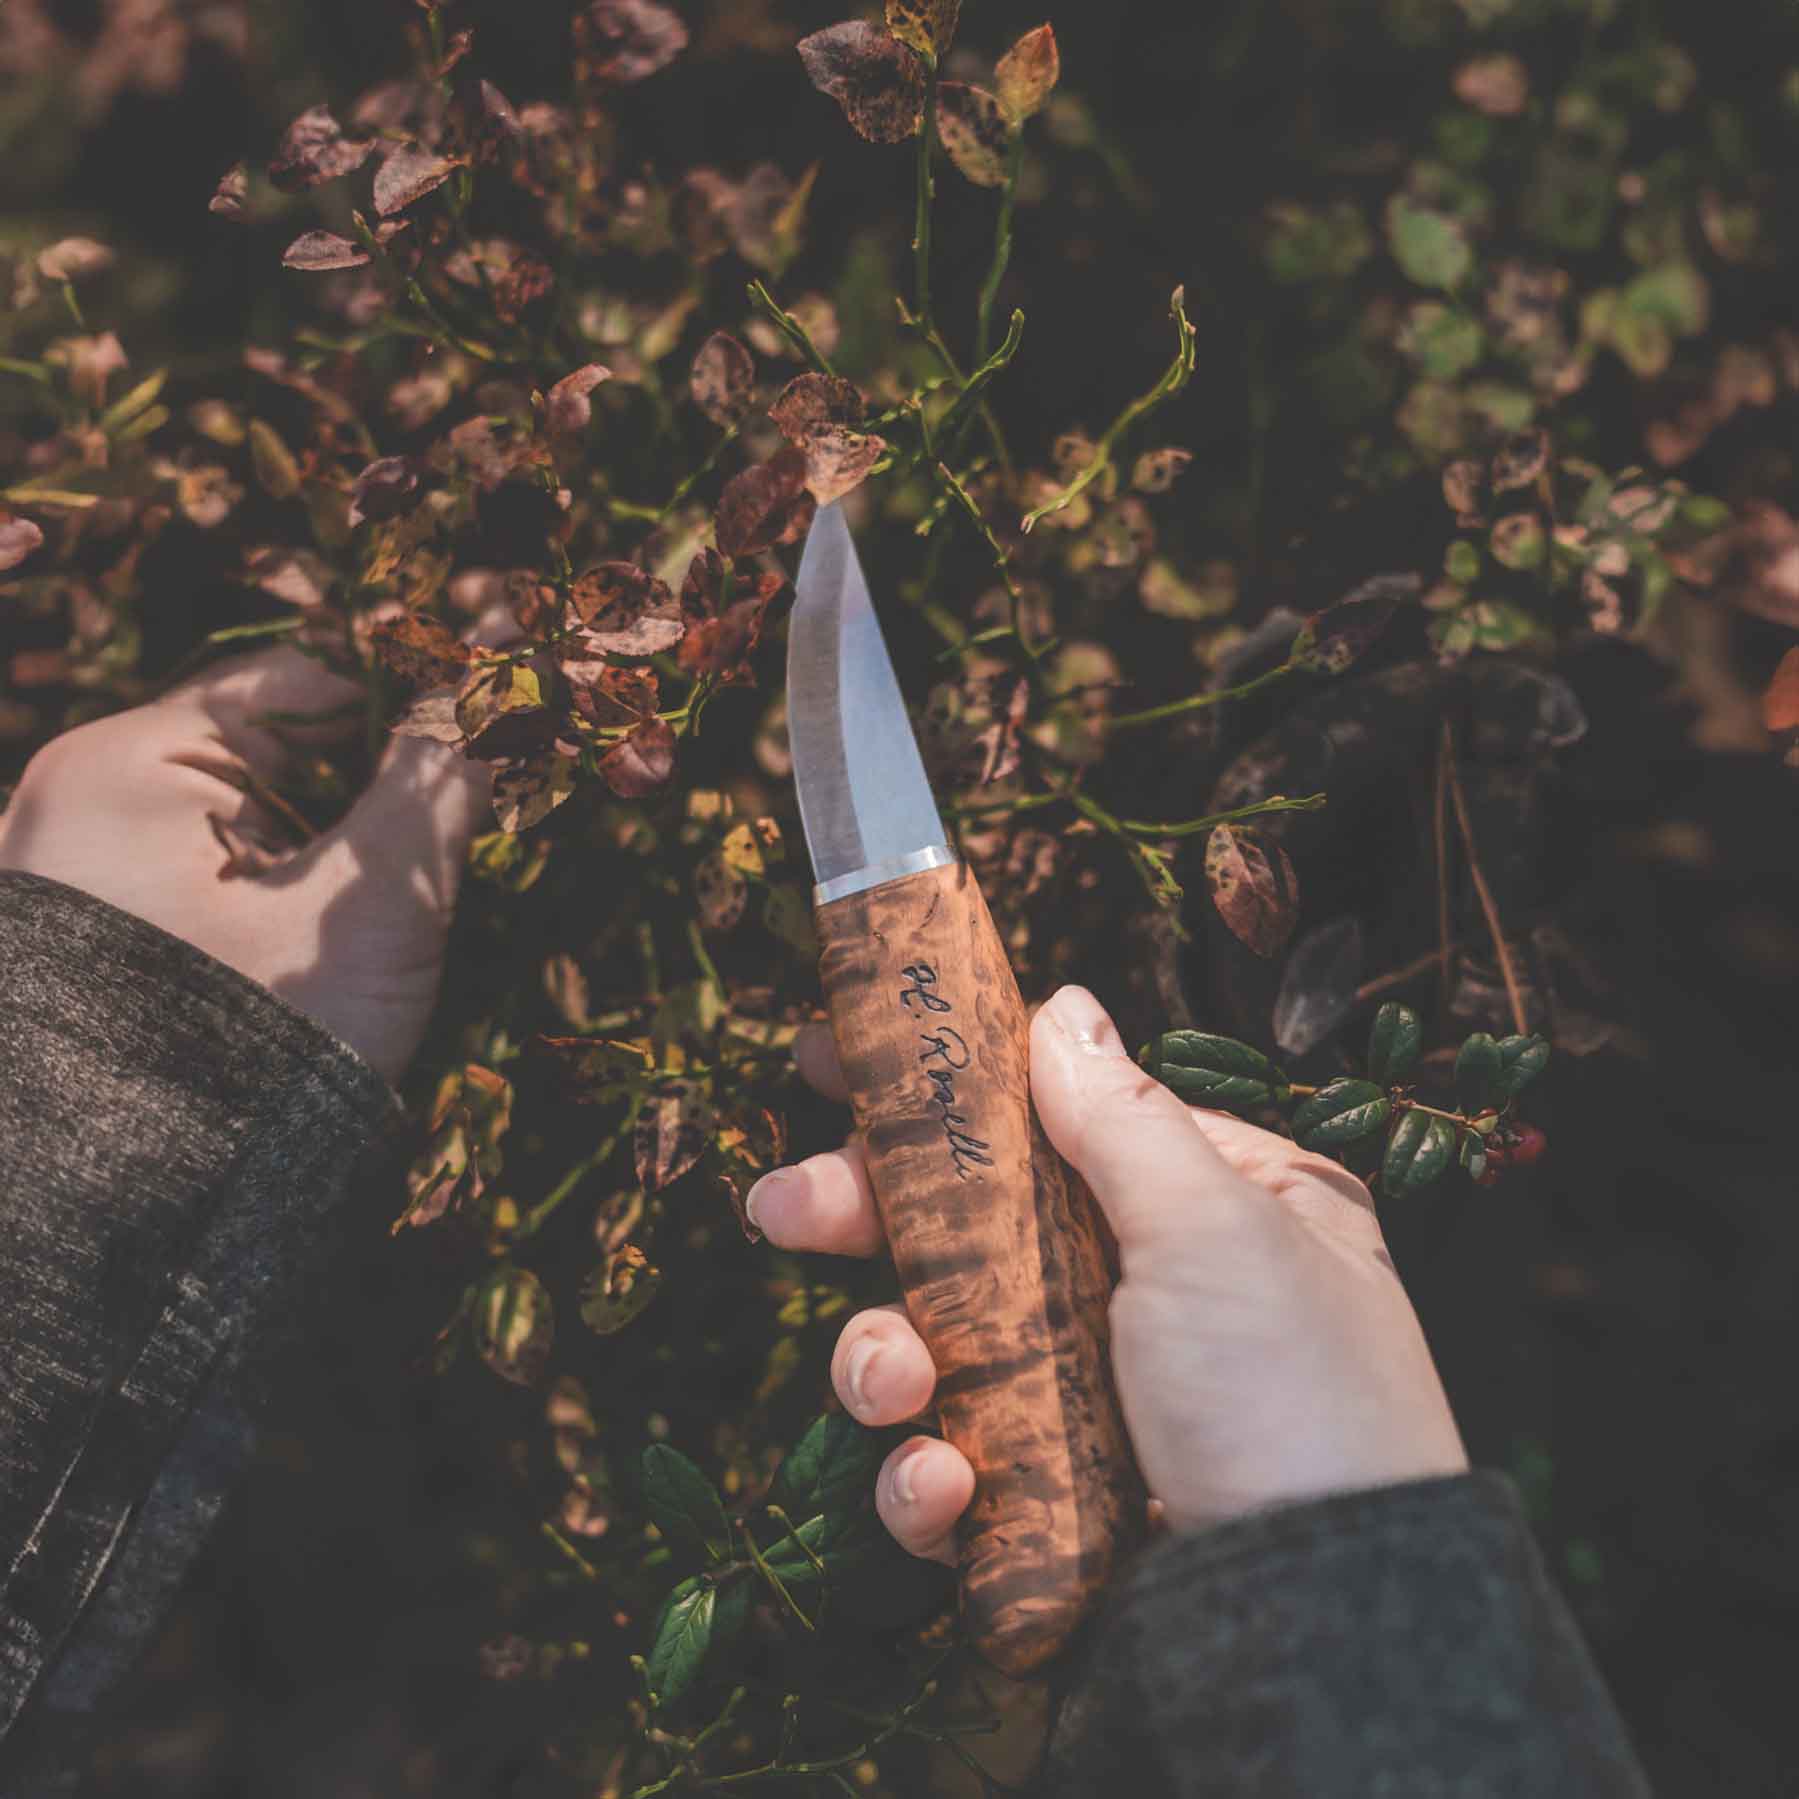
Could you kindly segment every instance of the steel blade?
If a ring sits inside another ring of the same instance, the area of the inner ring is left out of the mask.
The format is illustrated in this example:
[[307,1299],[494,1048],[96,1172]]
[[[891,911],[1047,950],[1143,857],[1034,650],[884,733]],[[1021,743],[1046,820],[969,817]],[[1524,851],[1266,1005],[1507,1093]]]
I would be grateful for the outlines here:
[[800,812],[822,900],[903,872],[949,860],[946,838],[846,521],[838,503],[818,509],[802,554],[789,630],[787,706],[789,732]]

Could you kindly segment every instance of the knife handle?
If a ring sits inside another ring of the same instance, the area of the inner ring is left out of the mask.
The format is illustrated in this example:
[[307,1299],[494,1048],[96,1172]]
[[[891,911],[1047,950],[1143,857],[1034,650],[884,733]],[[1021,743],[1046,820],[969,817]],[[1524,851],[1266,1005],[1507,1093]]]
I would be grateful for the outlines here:
[[977,1486],[959,1533],[963,1618],[975,1647],[1002,1672],[1021,1676],[1061,1652],[1145,1526],[1145,1498],[1117,1401],[1110,1363],[1107,1266],[1092,1198],[1046,1141],[1029,1096],[1028,1021],[1016,982],[975,877],[957,861],[823,903],[817,910],[822,980],[837,1046],[909,1315],[937,1365],[936,1405],[944,1435],[972,1462]]

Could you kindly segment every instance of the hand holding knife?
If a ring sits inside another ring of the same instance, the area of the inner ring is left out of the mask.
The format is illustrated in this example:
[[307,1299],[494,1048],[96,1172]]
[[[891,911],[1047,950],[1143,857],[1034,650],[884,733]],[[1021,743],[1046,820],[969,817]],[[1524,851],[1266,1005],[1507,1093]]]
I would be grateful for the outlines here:
[[1091,1201],[1047,1143],[1030,1105],[1027,1014],[976,880],[948,845],[841,507],[820,508],[803,551],[789,631],[788,720],[799,805],[813,865],[822,981],[837,1046],[908,1311],[938,1369],[936,1401],[944,1435],[970,1459],[978,1484],[961,1530],[961,1574],[965,1617],[974,1646],[1006,1673],[1029,1673],[1061,1652],[1141,1530],[1145,1503],[1114,1389],[1106,1337],[1110,1283]]

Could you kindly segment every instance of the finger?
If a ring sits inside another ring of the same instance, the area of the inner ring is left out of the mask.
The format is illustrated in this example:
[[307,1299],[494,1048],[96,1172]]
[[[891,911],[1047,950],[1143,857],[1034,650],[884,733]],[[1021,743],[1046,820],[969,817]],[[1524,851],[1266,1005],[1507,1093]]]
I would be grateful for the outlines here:
[[828,1024],[820,1022],[801,1026],[793,1045],[793,1057],[801,1077],[825,1098],[847,1103],[849,1093],[838,1057],[833,1035]]
[[918,1416],[929,1405],[935,1384],[935,1367],[923,1342],[910,1323],[902,1305],[874,1307],[854,1315],[841,1334],[832,1357],[832,1382],[840,1400],[858,1421],[873,1428],[890,1425]]
[[1165,1250],[1188,1247],[1194,1230],[1209,1209],[1242,1203],[1247,1187],[1195,1126],[1188,1107],[1131,1061],[1112,1021],[1092,994],[1080,987],[1063,987],[1039,1012],[1032,1024],[1031,1079],[1039,1116],[1054,1147],[1086,1179],[1110,1222],[1127,1268],[1133,1257],[1142,1262]]
[[779,1248],[864,1257],[876,1254],[884,1240],[863,1146],[853,1138],[841,1150],[813,1156],[800,1163],[771,1171],[752,1187],[745,1201],[751,1222]]
[[889,1455],[876,1480],[876,1510],[883,1523],[901,1547],[916,1556],[954,1566],[957,1560],[955,1525],[974,1495],[975,1479],[973,1468],[961,1453],[941,1439],[921,1436],[912,1438]]
[[151,703],[180,719],[191,735],[195,752],[203,757],[209,748],[250,768],[263,781],[275,780],[287,763],[294,743],[322,744],[340,739],[359,728],[367,698],[362,683],[337,673],[295,648],[285,647],[224,660]]
[[1189,1113],[1199,1132],[1233,1170],[1243,1177],[1312,1216],[1323,1212],[1341,1214],[1345,1202],[1359,1213],[1358,1225],[1365,1225],[1375,1212],[1368,1185],[1337,1161],[1301,1148],[1291,1140],[1223,1112],[1195,1107]]

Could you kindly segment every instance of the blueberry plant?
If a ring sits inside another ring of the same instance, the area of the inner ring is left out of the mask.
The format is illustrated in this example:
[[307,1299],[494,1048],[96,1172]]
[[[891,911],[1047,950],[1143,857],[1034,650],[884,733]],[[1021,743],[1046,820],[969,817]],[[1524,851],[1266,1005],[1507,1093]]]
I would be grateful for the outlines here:
[[[1143,167],[1057,41],[1080,21],[997,23],[955,0],[895,0],[821,29],[796,6],[557,0],[545,91],[501,91],[473,8],[417,0],[382,71],[319,66],[298,110],[190,199],[268,278],[229,355],[157,344],[166,281],[80,219],[8,228],[0,325],[0,737],[11,773],[53,733],[152,696],[208,658],[285,642],[359,682],[360,701],[304,725],[267,840],[219,826],[220,878],[253,879],[340,812],[391,732],[427,737],[491,772],[494,819],[477,840],[441,1011],[409,1090],[417,1127],[392,1253],[444,1297],[436,1375],[500,1432],[515,1532],[497,1615],[467,1646],[492,1679],[546,1694],[529,1755],[547,1790],[606,1794],[993,1791],[980,1737],[994,1722],[943,1571],[901,1559],[873,1520],[872,1474],[889,1442],[826,1406],[828,1346],[852,1305],[885,1295],[881,1272],[773,1252],[747,1224],[746,1190],[822,1121],[788,1073],[794,1032],[818,1012],[815,953],[779,686],[793,557],[819,504],[851,511],[946,820],[981,877],[1026,992],[1093,979],[1149,1039],[1144,1065],[1188,1101],[1240,1111],[1342,1160],[1388,1201],[1452,1205],[1543,1152],[1519,1098],[1550,1060],[1600,1051],[1609,1031],[1526,854],[1541,790],[1589,726],[1567,665],[1597,644],[1668,670],[1707,745],[1766,753],[1799,739],[1798,473],[1799,329],[1768,297],[1792,289],[1792,222],[1773,181],[1799,136],[1799,40],[1777,23],[1747,99],[1708,98],[1693,42],[1636,0],[1383,0],[1364,9],[1405,106],[1342,119],[1332,148],[1300,100],[1280,156],[1240,144],[1246,202],[1163,256],[1154,223],[1188,214],[1182,169]],[[231,39],[205,7],[135,57],[110,11],[91,37],[35,0],[0,13],[0,52],[43,71],[35,129],[109,105],[130,85],[177,80],[176,47]],[[660,118],[689,116],[696,73],[774,64],[812,152],[804,161],[682,161]],[[1192,40],[1217,115],[1239,69],[1289,56],[1253,5]],[[1089,309],[1095,263],[1119,270],[1101,317]],[[1329,6],[1300,7],[1330,68]]]

